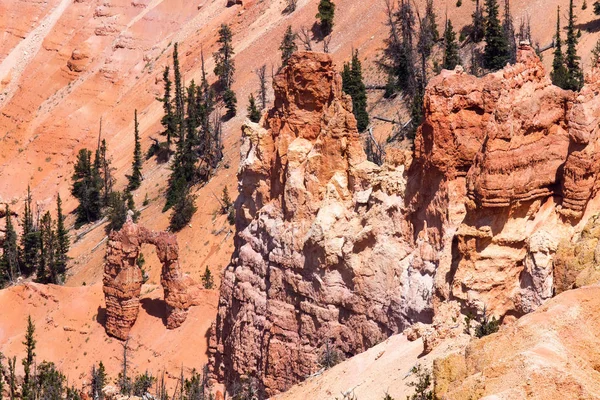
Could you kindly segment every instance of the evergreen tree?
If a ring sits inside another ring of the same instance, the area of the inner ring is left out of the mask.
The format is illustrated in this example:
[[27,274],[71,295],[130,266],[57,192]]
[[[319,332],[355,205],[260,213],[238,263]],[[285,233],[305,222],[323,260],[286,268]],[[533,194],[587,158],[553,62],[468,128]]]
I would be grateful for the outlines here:
[[594,12],[596,15],[600,15],[600,1],[595,1],[593,5],[594,5]]
[[517,46],[514,27],[512,17],[510,10],[510,0],[505,0],[505,5],[503,26],[504,34],[508,42],[509,56],[509,62],[513,64],[516,62]]
[[553,84],[564,89],[568,88],[567,87],[568,74],[565,66],[564,57],[562,50],[562,42],[560,32],[560,6],[558,6],[557,11],[557,22],[555,44],[554,54],[553,67],[551,74],[550,74]]
[[90,395],[93,400],[104,400],[104,394],[102,390],[106,383],[106,375],[105,368],[102,362],[100,362],[97,369],[95,365],[92,367],[91,386],[91,391]]
[[24,206],[24,211],[22,223],[23,230],[20,242],[21,243],[20,256],[21,269],[25,275],[29,276],[37,269],[37,265],[39,253],[39,233],[35,224],[34,223],[31,192],[28,184],[27,195]]
[[284,67],[287,63],[292,54],[298,50],[298,48],[295,42],[297,36],[292,30],[291,24],[287,29],[279,49],[282,53],[282,63]]
[[143,162],[139,132],[139,128],[137,116],[137,108],[134,113],[134,144],[135,142],[134,151],[132,165],[132,174],[127,176],[128,180],[128,190],[133,191],[139,188],[143,179],[141,171]]
[[210,270],[206,265],[205,271],[202,277],[203,285],[205,289],[213,289],[214,285],[214,279]]
[[452,70],[461,63],[459,53],[459,49],[458,44],[456,40],[456,34],[453,30],[451,20],[448,20],[445,31],[444,36],[444,43],[445,47],[443,67],[445,69]]
[[72,195],[79,200],[79,205],[76,210],[78,223],[86,223],[96,221],[101,216],[100,179],[95,167],[91,163],[91,151],[84,149],[80,149],[74,169],[74,173],[72,177],[73,185],[71,191]]
[[64,375],[57,369],[54,363],[43,361],[37,368],[36,390],[38,399],[58,400],[63,398],[65,390],[64,386],[66,379]]
[[331,34],[334,24],[335,4],[330,0],[320,0],[318,7],[318,12],[315,18],[320,19],[320,27],[323,38]]
[[502,25],[500,24],[497,0],[485,0],[486,10],[487,15],[485,29],[485,36],[486,44],[483,58],[485,68],[495,71],[503,68],[510,59],[509,43],[504,33]]
[[367,110],[367,104],[366,87],[363,82],[362,69],[361,63],[358,56],[358,52],[357,50],[352,53],[352,59],[350,63],[345,63],[342,74],[342,88],[345,93],[351,96],[353,105],[353,112],[356,118],[359,132],[365,131],[369,124],[369,116]]
[[117,383],[118,386],[122,395],[131,396],[132,386],[131,379],[128,375],[129,365],[129,358],[128,349],[129,351],[128,343],[128,339],[122,344],[123,348],[123,356],[121,364],[121,371],[118,376]]
[[253,122],[256,123],[260,122],[261,114],[256,105],[256,102],[253,94],[250,94],[249,99],[249,104],[247,110],[248,114],[248,118]]
[[227,117],[230,118],[236,115],[237,111],[237,98],[234,91],[230,89],[227,89],[223,94],[223,100],[225,104],[225,106],[227,110]]
[[12,222],[12,218],[10,209],[7,203],[5,210],[6,214],[5,219],[5,233],[4,242],[2,246],[3,251],[2,256],[0,259],[0,284],[7,282],[14,282],[21,273],[18,261],[18,248],[17,244],[18,238]]
[[235,68],[233,57],[234,53],[232,43],[232,39],[233,35],[229,26],[225,24],[222,24],[219,30],[219,50],[213,54],[215,62],[214,72],[218,79],[223,90],[231,89]]
[[59,275],[64,275],[66,271],[66,267],[68,259],[68,253],[70,245],[70,242],[67,229],[65,225],[65,218],[62,209],[62,201],[59,193],[57,196],[57,216],[56,239],[57,252],[56,257],[56,268]]
[[185,187],[185,189],[178,199],[173,208],[173,212],[171,216],[170,225],[171,229],[176,232],[184,228],[190,222],[192,217],[197,210],[195,203],[195,196],[190,193],[189,188]]
[[482,8],[480,4],[480,0],[475,0],[475,10],[473,14],[472,13],[473,28],[471,32],[471,37],[474,42],[478,43],[485,38],[485,20]]
[[583,87],[584,81],[583,72],[579,64],[580,57],[577,54],[578,36],[574,26],[575,22],[574,7],[573,0],[570,0],[569,11],[569,18],[567,30],[567,37],[566,42],[567,48],[565,56],[565,63],[567,70],[567,82],[566,89],[578,91]]
[[178,43],[174,43],[173,58],[174,81],[175,89],[175,119],[176,135],[181,139],[182,133],[184,130],[183,124],[184,124],[185,113],[184,108],[185,101],[184,100],[184,89],[183,81],[181,76],[179,60],[178,53]]
[[173,110],[173,106],[171,97],[172,95],[172,82],[169,75],[170,69],[167,65],[163,73],[164,91],[164,95],[162,99],[159,99],[163,104],[164,115],[161,120],[164,130],[161,134],[167,138],[167,146],[170,150],[172,139],[177,134],[176,119]]
[[36,341],[34,337],[35,327],[30,316],[28,316],[27,329],[24,342],[21,343],[26,346],[26,357],[22,361],[24,369],[24,377],[22,387],[22,400],[34,400],[33,391],[33,378],[31,368],[33,365],[35,354]]
[[64,278],[57,268],[57,247],[56,233],[50,213],[46,212],[41,220],[40,227],[40,235],[41,239],[40,244],[40,261],[36,281],[42,283],[49,283],[60,284]]
[[122,193],[117,191],[111,194],[111,199],[109,205],[108,214],[108,218],[109,222],[106,228],[107,232],[115,231],[119,231],[122,227],[126,221],[128,209],[126,196]]
[[9,392],[10,400],[15,400],[17,391],[16,376],[15,372],[16,366],[16,356],[15,357],[14,355],[12,359],[8,358],[9,378]]
[[427,0],[426,7],[425,18],[428,34],[433,42],[437,42],[439,39],[439,33],[437,25],[437,20],[436,22],[437,17],[434,10],[433,4],[433,0]]

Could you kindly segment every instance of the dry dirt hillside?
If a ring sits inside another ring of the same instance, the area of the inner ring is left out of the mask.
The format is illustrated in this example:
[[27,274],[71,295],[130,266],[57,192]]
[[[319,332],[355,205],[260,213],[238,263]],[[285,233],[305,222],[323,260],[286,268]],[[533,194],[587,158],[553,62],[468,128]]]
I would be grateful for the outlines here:
[[[190,225],[178,234],[182,267],[197,280],[207,265],[218,278],[233,252],[233,230],[225,216],[217,215],[217,198],[225,186],[235,193],[241,127],[249,94],[256,91],[259,85],[254,71],[263,64],[276,71],[280,63],[279,44],[288,24],[297,29],[313,26],[318,0],[299,0],[296,12],[284,15],[285,0],[244,0],[242,5],[226,7],[226,0],[16,0],[0,0],[0,203],[9,203],[19,212],[29,184],[35,201],[42,210],[54,210],[55,194],[60,193],[69,212],[77,205],[69,193],[74,158],[81,147],[94,148],[102,118],[102,137],[107,140],[118,188],[122,189],[131,164],[133,148],[133,111],[138,110],[144,152],[161,129],[162,106],[155,98],[162,96],[162,69],[171,62],[172,43],[179,42],[184,81],[199,80],[201,51],[205,54],[208,72],[213,70],[212,53],[216,50],[217,28],[223,23],[230,24],[234,33],[236,72],[233,88],[239,97],[238,116],[224,124],[225,157],[214,179],[197,191],[198,210]],[[102,324],[103,297],[101,287],[105,234],[102,226],[71,230],[72,250],[66,287],[26,284],[0,291],[0,353],[21,356],[26,314],[30,314],[38,327],[38,358],[55,361],[72,380],[82,378],[92,363],[103,360],[112,376],[116,375],[120,345],[105,334]],[[186,323],[178,330],[168,331],[162,321],[162,290],[159,285],[160,266],[150,247],[143,249],[151,279],[143,290],[143,308],[132,333],[135,349],[132,362],[137,371],[179,367],[200,368],[206,362],[207,330],[217,314],[217,295],[214,291],[203,292],[203,306],[192,308]],[[387,33],[383,1],[338,0],[333,38],[330,45],[331,56],[339,68],[355,48],[359,50],[368,84],[380,84],[386,80],[375,66]],[[167,229],[169,215],[161,213],[169,167],[151,160],[144,162],[144,180],[134,197],[139,207],[147,194],[151,204],[141,212],[140,224],[154,230]],[[514,23],[530,16],[534,40],[544,45],[552,41],[556,5],[567,6],[567,0],[512,0]],[[585,12],[577,3],[581,34],[580,51],[585,67],[590,65],[590,51],[596,42],[600,26],[589,7]],[[458,9],[455,0],[436,0],[435,5],[440,25],[446,13],[458,29],[469,22],[474,5],[468,0]],[[401,105],[383,100],[379,91],[369,93],[369,106],[378,115],[394,118]],[[389,127],[378,122],[376,126],[384,136]],[[551,50],[544,53],[544,64],[551,64]],[[321,50],[322,43],[314,43],[315,50]],[[423,9],[425,0],[415,1]]]

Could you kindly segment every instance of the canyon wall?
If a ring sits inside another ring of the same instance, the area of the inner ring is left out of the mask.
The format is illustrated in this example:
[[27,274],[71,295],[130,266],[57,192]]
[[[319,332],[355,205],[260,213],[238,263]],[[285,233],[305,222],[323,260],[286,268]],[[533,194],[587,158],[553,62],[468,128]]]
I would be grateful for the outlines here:
[[[210,344],[213,374],[228,385],[254,375],[268,394],[273,394],[319,370],[324,349],[335,348],[349,357],[418,322],[448,328],[440,318],[459,313],[480,315],[485,308],[506,323],[537,308],[554,293],[555,252],[568,255],[574,239],[599,206],[595,200],[598,172],[595,157],[600,113],[596,105],[600,72],[594,68],[579,95],[553,86],[533,48],[524,44],[518,50],[518,62],[481,79],[464,73],[461,68],[443,72],[429,82],[424,98],[425,120],[417,132],[414,153],[388,147],[385,165],[379,167],[366,160],[348,97],[341,93],[341,82],[328,55],[298,52],[274,80],[275,104],[259,124],[247,123],[243,129],[237,210],[235,254],[223,277],[218,314]],[[561,284],[574,286],[574,273],[564,273],[570,277]],[[428,352],[436,340],[425,340]],[[562,262],[563,270],[571,268],[569,262]]]

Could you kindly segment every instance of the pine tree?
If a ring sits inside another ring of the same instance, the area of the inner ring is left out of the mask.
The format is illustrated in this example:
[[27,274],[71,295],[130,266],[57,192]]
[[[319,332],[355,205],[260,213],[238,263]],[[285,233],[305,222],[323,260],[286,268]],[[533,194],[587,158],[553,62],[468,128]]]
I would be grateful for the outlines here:
[[495,71],[503,68],[510,59],[509,43],[504,33],[502,25],[500,24],[497,0],[485,0],[486,10],[487,15],[485,29],[485,36],[486,44],[483,58],[485,67],[490,70]]
[[62,201],[59,193],[57,196],[57,216],[56,239],[57,252],[56,253],[56,269],[59,275],[63,276],[66,271],[66,267],[68,259],[68,253],[70,245],[70,242],[67,229],[65,225],[65,218],[62,209]]
[[15,357],[14,355],[12,359],[8,358],[9,378],[9,392],[10,400],[15,400],[17,391],[16,376],[15,372],[16,366],[16,356]]
[[24,206],[24,210],[22,224],[23,230],[20,242],[21,246],[20,251],[20,259],[21,269],[26,276],[31,275],[36,270],[37,266],[39,251],[39,233],[35,224],[34,224],[31,192],[30,187],[28,184],[27,195]]
[[474,42],[478,43],[485,38],[485,20],[482,8],[480,4],[480,0],[475,0],[475,10],[473,14],[472,13],[473,28],[471,32],[471,37]]
[[128,190],[133,191],[139,188],[143,179],[141,171],[143,162],[139,132],[139,128],[137,116],[137,108],[134,113],[134,151],[132,165],[132,174],[127,176],[128,180]]
[[421,125],[424,115],[423,106],[425,90],[425,86],[421,80],[419,80],[417,87],[411,106],[411,112],[412,124],[411,122],[412,129],[408,136],[413,139],[417,129]]
[[223,94],[223,100],[225,104],[225,106],[227,110],[227,117],[230,118],[236,115],[237,111],[237,99],[236,95],[234,91],[230,89],[227,89]]
[[24,377],[22,387],[22,400],[34,400],[33,391],[33,377],[31,374],[31,368],[33,365],[35,354],[36,341],[34,337],[35,327],[30,316],[28,316],[27,329],[25,340],[22,344],[26,346],[26,357],[22,361],[24,369]]
[[514,27],[512,17],[510,10],[510,0],[505,0],[505,5],[503,26],[504,34],[508,42],[509,56],[509,62],[513,64],[516,62],[517,46]]
[[78,154],[77,160],[74,169],[74,173],[72,177],[73,185],[71,191],[72,195],[79,200],[79,205],[76,210],[78,223],[86,223],[96,221],[101,216],[101,205],[100,190],[101,186],[99,174],[97,173],[96,166],[91,164],[91,151],[85,149],[81,149]]
[[362,73],[362,66],[358,56],[358,52],[357,50],[352,53],[352,59],[350,63],[345,63],[342,74],[342,88],[345,93],[351,96],[353,105],[353,112],[357,121],[357,127],[359,132],[365,131],[369,124],[369,116],[367,110],[367,105],[366,86],[364,85]]
[[173,208],[173,212],[171,216],[170,225],[171,229],[176,232],[184,228],[191,221],[192,217],[197,210],[195,203],[195,196],[190,193],[189,188],[186,187],[179,197]]
[[122,193],[117,191],[112,193],[107,216],[109,221],[106,228],[107,232],[115,231],[119,231],[126,222],[128,209],[126,196]]
[[600,15],[600,1],[595,1],[593,5],[594,5],[594,12],[596,15]]
[[122,344],[123,348],[123,355],[121,365],[121,371],[118,376],[117,383],[118,386],[122,395],[131,396],[132,386],[131,379],[128,375],[129,365],[129,356],[128,352],[129,348],[128,343],[128,339]]
[[249,99],[249,104],[247,109],[248,115],[248,117],[252,122],[256,123],[260,122],[261,114],[256,105],[256,102],[253,94],[250,94]]
[[104,400],[104,394],[102,390],[106,383],[106,375],[105,368],[102,362],[100,362],[97,370],[95,364],[92,368],[91,379],[91,391],[90,395],[93,400]]
[[560,32],[560,6],[558,6],[557,11],[557,22],[555,44],[554,54],[553,67],[551,74],[550,74],[553,84],[564,89],[568,88],[567,87],[568,74],[565,66],[564,57],[562,50],[562,42]]
[[40,246],[40,261],[36,280],[41,283],[51,283],[58,284],[62,283],[63,277],[59,272],[57,265],[57,257],[58,249],[56,237],[56,233],[50,213],[46,212],[41,220],[40,227],[40,233],[41,237]]
[[161,134],[167,138],[167,146],[170,150],[172,139],[177,134],[176,119],[173,110],[173,106],[171,97],[172,95],[172,82],[170,79],[170,71],[169,66],[166,66],[163,73],[164,91],[164,95],[162,99],[159,99],[163,104],[164,115],[161,120],[164,130]]
[[5,231],[4,242],[2,246],[3,251],[0,260],[0,284],[7,282],[14,282],[21,273],[18,261],[18,248],[17,244],[18,238],[12,222],[12,218],[10,209],[7,203],[5,210],[6,214],[5,219]]
[[282,63],[284,67],[287,63],[292,54],[298,50],[298,48],[295,42],[297,36],[292,30],[291,24],[287,29],[279,49],[282,53]]
[[436,22],[437,17],[435,13],[433,4],[433,0],[427,0],[426,7],[425,17],[428,34],[429,34],[433,42],[437,42],[439,39],[439,33],[437,25],[437,20]]
[[210,270],[206,265],[205,271],[202,277],[203,285],[205,289],[213,289],[214,285],[214,279]]
[[179,58],[178,53],[178,43],[174,43],[173,58],[174,81],[175,89],[175,119],[176,135],[181,140],[182,133],[184,130],[184,120],[185,116],[184,105],[184,90],[185,90],[180,70]]
[[444,43],[445,47],[443,67],[445,69],[452,70],[456,69],[454,68],[461,63],[459,53],[459,49],[458,44],[456,40],[456,34],[453,30],[452,21],[448,19],[444,35]]
[[322,36],[325,37],[330,35],[332,31],[334,24],[335,4],[330,0],[321,0],[318,6],[318,12],[315,17],[320,20],[320,27]]
[[232,39],[233,35],[229,26],[225,24],[222,24],[219,30],[219,38],[218,42],[220,46],[217,52],[213,54],[215,65],[214,72],[218,79],[223,90],[227,90],[230,89],[233,82],[233,78],[235,71],[235,65],[233,60],[234,50],[233,52]]
[[573,0],[570,0],[569,11],[569,20],[567,30],[567,37],[566,42],[567,48],[565,56],[565,63],[567,70],[567,82],[566,89],[578,91],[583,87],[584,81],[583,72],[579,64],[580,57],[577,54],[577,46],[578,42],[577,33],[574,26],[575,22],[574,7]]

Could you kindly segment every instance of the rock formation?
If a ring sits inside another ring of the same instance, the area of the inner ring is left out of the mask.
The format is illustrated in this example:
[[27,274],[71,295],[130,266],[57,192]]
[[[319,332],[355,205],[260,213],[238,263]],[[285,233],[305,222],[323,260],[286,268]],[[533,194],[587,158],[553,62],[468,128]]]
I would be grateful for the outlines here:
[[[218,315],[211,341],[213,373],[228,385],[251,374],[259,379],[268,395],[281,391],[319,369],[319,359],[326,343],[350,356],[417,322],[432,324],[412,329],[411,336],[422,336],[428,352],[444,338],[462,333],[461,314],[480,314],[484,308],[506,323],[537,308],[555,292],[555,254],[579,232],[598,208],[594,201],[599,163],[595,160],[599,121],[600,70],[593,70],[579,96],[553,86],[533,48],[521,44],[516,64],[478,79],[458,69],[444,72],[430,81],[424,97],[425,121],[416,134],[414,159],[390,148],[382,168],[366,161],[348,98],[340,92],[340,79],[327,55],[298,52],[274,80],[275,104],[259,124],[248,123],[243,129],[236,228],[236,250],[223,277]],[[588,258],[598,239],[585,245]]]
[[500,332],[471,342],[464,352],[434,362],[436,396],[440,399],[465,400],[476,398],[497,399],[595,399],[600,397],[600,382],[597,369],[600,362],[600,320],[597,315],[600,304],[600,287],[594,286],[566,292],[547,302],[535,312],[520,319],[513,325],[501,328]]
[[106,319],[105,326],[107,333],[122,340],[127,339],[130,330],[137,318],[140,304],[140,294],[142,286],[142,272],[137,263],[140,250],[142,244],[153,244],[156,248],[156,253],[162,265],[161,283],[164,290],[164,297],[166,308],[166,324],[169,329],[177,328],[185,321],[189,307],[195,303],[192,294],[194,283],[189,276],[183,274],[179,268],[177,239],[175,235],[167,232],[153,232],[143,227],[135,225],[129,216],[127,221],[119,232],[112,231],[108,240],[104,271],[103,288],[106,304]]
[[404,165],[387,165],[382,169],[367,161],[352,112],[350,99],[341,93],[341,80],[328,55],[313,53],[297,53],[274,81],[275,104],[263,120],[263,126],[249,123],[243,128],[242,161],[239,173],[240,196],[237,201],[237,233],[235,254],[223,277],[219,310],[212,343],[214,373],[229,384],[249,374],[258,375],[268,394],[283,390],[319,369],[319,359],[327,343],[347,355],[363,351],[392,334],[405,328],[414,320],[428,321],[432,316],[429,301],[433,270],[428,262],[410,268],[410,230],[403,215]]

